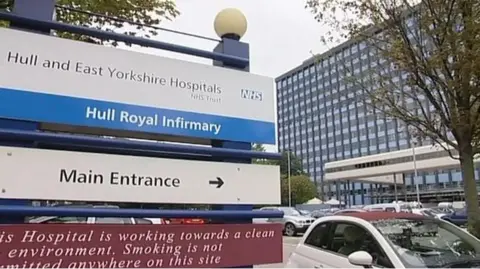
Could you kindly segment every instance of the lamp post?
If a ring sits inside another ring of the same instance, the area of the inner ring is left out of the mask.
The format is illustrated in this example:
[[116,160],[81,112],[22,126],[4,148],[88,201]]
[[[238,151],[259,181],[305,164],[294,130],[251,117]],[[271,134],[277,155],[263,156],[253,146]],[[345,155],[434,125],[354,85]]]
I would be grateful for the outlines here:
[[289,203],[289,207],[292,207],[292,200],[291,183],[291,163],[290,150],[287,150],[287,171],[288,189],[288,194],[289,198],[288,199]]
[[413,156],[414,175],[414,179],[415,185],[416,190],[417,202],[420,203],[420,200],[419,185],[417,180],[418,174],[416,160],[416,151],[415,153],[416,142],[413,142],[412,152]]
[[[220,11],[216,16],[213,23],[213,26],[216,33],[221,40],[214,49],[214,52],[245,59],[250,59],[249,44],[241,41],[240,39],[244,36],[247,30],[247,20],[243,13],[239,10],[234,8],[228,8]],[[235,149],[236,150],[251,150],[251,143],[217,140],[212,140],[212,147]],[[232,69],[239,71],[249,72],[249,68],[248,64],[239,64],[214,60],[212,65],[220,67]],[[214,209],[221,210],[234,210],[251,211],[254,207],[251,205],[239,204],[227,204],[223,205],[218,205],[214,206]],[[223,161],[239,163],[251,163],[251,158],[224,158],[217,161]],[[253,219],[238,219],[236,220],[224,220],[223,223],[251,223]],[[254,266],[246,266],[251,268]]]
[[214,23],[214,29],[218,36],[223,39],[232,39],[238,41],[246,32],[248,24],[246,18],[243,13],[239,10],[235,8],[226,8],[218,13],[215,18]]

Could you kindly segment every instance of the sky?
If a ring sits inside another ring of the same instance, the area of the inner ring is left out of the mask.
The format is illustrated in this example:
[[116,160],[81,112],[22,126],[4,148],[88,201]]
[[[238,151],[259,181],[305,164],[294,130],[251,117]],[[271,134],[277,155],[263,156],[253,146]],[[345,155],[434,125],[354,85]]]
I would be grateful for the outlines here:
[[[305,0],[176,0],[177,6],[181,14],[172,21],[165,21],[160,24],[161,27],[208,37],[217,38],[213,25],[214,19],[218,12],[226,8],[236,8],[241,10],[247,18],[248,26],[246,34],[242,37],[242,41],[250,44],[250,72],[274,78],[299,65],[313,54],[324,52],[326,48],[320,40],[322,34],[326,32],[324,27],[313,19],[313,15],[305,8]],[[160,32],[158,36],[152,38],[160,41],[192,47],[205,50],[212,50],[217,42],[166,32]],[[165,51],[147,48],[132,47],[133,50],[178,59],[207,64],[211,64],[211,60]],[[277,151],[276,146],[266,146],[267,151]]]
[[[250,44],[251,62],[251,72],[258,74],[275,78],[294,67],[299,65],[313,53],[318,53],[326,50],[320,40],[323,26],[315,21],[309,11],[304,8],[305,0],[176,0],[177,6],[181,14],[172,21],[163,21],[160,26],[170,29],[209,37],[217,38],[213,25],[216,14],[223,9],[232,7],[240,9],[246,16],[248,23],[248,29],[242,40]],[[161,31],[154,39],[175,44],[185,45],[210,51],[216,45],[214,41],[209,41]],[[211,60],[159,50],[139,48],[133,48],[136,50],[168,57],[209,64]]]

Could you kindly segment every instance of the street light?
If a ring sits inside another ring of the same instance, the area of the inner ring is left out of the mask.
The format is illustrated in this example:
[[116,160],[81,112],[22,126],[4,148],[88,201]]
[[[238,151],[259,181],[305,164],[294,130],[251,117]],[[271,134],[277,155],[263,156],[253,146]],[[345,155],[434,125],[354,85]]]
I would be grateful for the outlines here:
[[288,193],[289,197],[288,199],[289,203],[289,207],[292,207],[292,200],[291,183],[291,163],[290,150],[287,150],[287,165],[288,189]]
[[420,200],[419,185],[417,180],[418,174],[416,160],[416,151],[415,153],[416,142],[413,142],[412,153],[413,151],[413,156],[414,174],[414,179],[416,191],[417,201],[420,205]]
[[246,18],[243,13],[239,10],[235,8],[228,8],[219,12],[215,18],[214,23],[214,27],[215,31],[220,38],[228,38],[236,40],[240,40],[241,37],[246,33],[247,27],[247,22]]

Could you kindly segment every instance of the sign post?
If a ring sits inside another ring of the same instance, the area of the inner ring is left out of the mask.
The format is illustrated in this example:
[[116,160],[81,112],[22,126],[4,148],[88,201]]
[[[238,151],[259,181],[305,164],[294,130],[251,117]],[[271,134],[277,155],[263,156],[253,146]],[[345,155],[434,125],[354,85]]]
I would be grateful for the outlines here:
[[[214,49],[215,52],[220,52],[228,55],[240,57],[248,59],[250,58],[249,49],[249,45],[240,41],[241,37],[245,33],[247,26],[246,20],[241,13],[233,9],[227,9],[218,14],[215,20],[215,30],[222,40]],[[215,147],[245,150],[252,150],[252,144],[244,142],[219,140],[212,141],[212,146]],[[237,33],[233,33],[225,29],[222,29],[221,24],[230,17],[237,17],[238,23],[240,24],[237,30]],[[227,210],[253,210],[253,205],[228,204],[219,206],[215,206],[214,209]],[[213,65],[245,72],[249,72],[249,65],[243,66],[234,65],[219,61],[214,61]],[[243,163],[251,163],[251,159],[245,158],[227,158],[218,161],[221,161]],[[239,219],[232,222],[243,223],[251,223],[252,219]],[[258,102],[247,99],[251,105],[263,102]],[[244,90],[251,90],[249,89],[241,89]],[[239,22],[244,22],[243,24]]]
[[[231,8],[220,12],[215,21],[215,29],[222,40],[212,52],[52,21],[55,7],[55,0],[37,0],[40,9],[29,0],[15,0],[14,13],[0,12],[0,20],[10,20],[12,29],[0,29],[0,159],[4,168],[0,170],[0,222],[4,224],[21,223],[24,216],[77,217],[130,218],[210,218],[219,220],[218,224],[189,227],[163,225],[103,226],[81,224],[54,226],[43,224],[2,226],[0,241],[2,256],[0,266],[48,268],[73,267],[135,268],[140,267],[253,267],[253,264],[282,262],[282,226],[274,224],[268,225],[252,224],[252,218],[278,218],[284,215],[278,212],[252,211],[253,204],[280,204],[280,182],[279,167],[250,164],[252,158],[279,159],[279,154],[251,152],[252,143],[275,144],[274,80],[249,73],[249,46],[239,40],[246,31],[246,19],[240,11]],[[49,36],[50,29],[174,51],[212,59],[215,66],[201,65]],[[31,199],[83,201],[91,202],[194,203],[214,205],[212,211],[38,207],[29,206]],[[213,147],[187,146],[174,146],[156,141],[166,141],[208,145]],[[152,142],[133,142],[125,137],[156,140]]]
[[[13,12],[24,17],[45,20],[52,20],[54,12],[55,0],[41,0],[37,1],[35,6],[30,3],[32,1],[20,0],[14,2]],[[34,131],[38,130],[39,123],[37,122],[0,118],[0,128]],[[28,31],[32,31],[49,35],[50,33],[50,29],[43,27],[26,27],[20,24],[11,23],[11,27],[18,28]],[[0,139],[0,145],[28,147],[34,147],[34,141],[25,141],[21,142],[1,141]],[[0,199],[0,205],[30,205],[32,201],[26,200],[22,200]],[[20,217],[0,216],[0,223],[24,223],[24,217]]]

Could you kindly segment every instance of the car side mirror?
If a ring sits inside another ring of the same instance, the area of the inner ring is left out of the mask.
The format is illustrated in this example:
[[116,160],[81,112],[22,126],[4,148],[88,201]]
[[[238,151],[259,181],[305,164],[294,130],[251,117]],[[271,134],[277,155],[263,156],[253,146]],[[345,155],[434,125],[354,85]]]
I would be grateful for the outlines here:
[[354,252],[348,256],[348,260],[352,265],[361,266],[365,268],[372,268],[373,261],[373,257],[367,252],[365,251],[358,251]]

